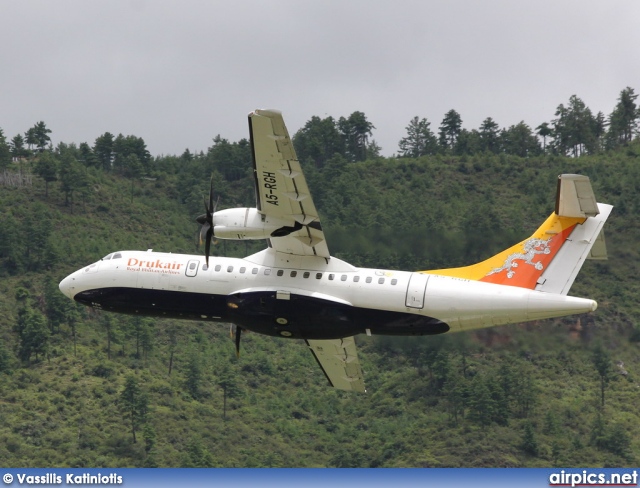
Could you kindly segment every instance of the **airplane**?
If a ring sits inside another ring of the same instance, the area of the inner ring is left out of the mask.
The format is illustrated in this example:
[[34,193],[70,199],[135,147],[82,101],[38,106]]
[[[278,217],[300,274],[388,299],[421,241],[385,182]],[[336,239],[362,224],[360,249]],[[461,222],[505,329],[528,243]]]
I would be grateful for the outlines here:
[[[586,258],[607,259],[603,227],[613,207],[596,201],[588,176],[568,174],[558,176],[555,212],[528,238],[479,263],[458,268],[414,272],[356,267],[330,255],[322,225],[281,113],[275,110],[256,110],[248,115],[256,194],[256,208],[233,208],[217,211],[212,184],[205,213],[196,219],[202,226],[200,235],[205,241],[205,256],[142,251],[116,251],[62,279],[59,288],[66,296],[94,309],[128,314],[236,324],[235,346],[238,354],[242,330],[273,336],[304,340],[333,388],[365,393],[364,379],[354,339],[357,334],[376,335],[423,336],[470,330],[596,311],[596,301],[567,295]],[[211,239],[266,239],[268,248],[243,258],[210,257]]]

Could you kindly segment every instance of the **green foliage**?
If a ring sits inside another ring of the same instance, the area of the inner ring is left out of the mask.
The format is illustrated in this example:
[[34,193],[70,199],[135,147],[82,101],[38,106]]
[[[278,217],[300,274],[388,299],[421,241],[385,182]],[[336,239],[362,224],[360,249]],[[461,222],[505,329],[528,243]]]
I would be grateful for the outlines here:
[[18,355],[21,360],[26,362],[30,362],[33,355],[35,355],[36,361],[46,353],[49,339],[49,331],[46,324],[46,319],[39,311],[32,308],[27,303],[26,307],[20,310],[16,328],[19,336],[19,350]]
[[399,143],[400,157],[411,157],[415,158],[431,154],[437,153],[438,149],[437,140],[430,128],[430,122],[425,118],[420,119],[416,115],[406,128],[407,133],[406,137],[402,138]]
[[537,456],[539,453],[539,447],[537,439],[534,428],[531,422],[526,422],[524,428],[524,432],[521,446],[523,451],[533,456]]
[[601,400],[601,406],[604,407],[605,403],[605,391],[607,386],[613,375],[613,368],[610,354],[602,347],[602,344],[598,343],[593,352],[593,363],[600,378]]
[[7,143],[6,138],[4,134],[2,129],[0,127],[0,170],[3,170],[8,167],[11,162],[12,155],[9,144]]
[[[148,408],[148,396],[141,388],[137,379],[134,375],[128,375],[125,380],[125,384],[119,398],[121,410],[127,423],[131,429],[133,443],[137,443],[136,433],[139,429],[147,420]],[[145,436],[145,443],[147,447],[151,441],[153,437],[150,429],[147,429]]]
[[461,133],[462,127],[462,120],[459,113],[452,109],[446,113],[439,129],[439,142],[443,149],[448,150],[453,150]]

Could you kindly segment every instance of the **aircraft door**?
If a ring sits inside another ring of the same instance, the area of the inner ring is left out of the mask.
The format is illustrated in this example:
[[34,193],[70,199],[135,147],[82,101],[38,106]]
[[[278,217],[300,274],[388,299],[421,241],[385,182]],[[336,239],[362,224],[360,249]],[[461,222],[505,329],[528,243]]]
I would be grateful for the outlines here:
[[198,261],[200,260],[190,260],[187,265],[187,267],[185,273],[187,277],[195,277],[197,274],[200,262]]
[[412,273],[407,290],[406,301],[406,306],[411,308],[422,309],[425,303],[426,288],[428,283],[429,275],[421,273]]

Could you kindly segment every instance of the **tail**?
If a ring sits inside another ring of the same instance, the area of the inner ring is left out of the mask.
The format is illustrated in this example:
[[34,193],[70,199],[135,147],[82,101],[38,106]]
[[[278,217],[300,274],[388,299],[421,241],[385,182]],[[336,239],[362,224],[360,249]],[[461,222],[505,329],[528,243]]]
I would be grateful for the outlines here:
[[613,207],[607,204],[597,203],[588,177],[580,175],[567,174],[559,176],[555,210],[531,237],[482,262],[466,267],[425,271],[421,273],[434,274],[519,287],[563,295],[567,294],[586,259],[607,259],[607,253],[602,229]]

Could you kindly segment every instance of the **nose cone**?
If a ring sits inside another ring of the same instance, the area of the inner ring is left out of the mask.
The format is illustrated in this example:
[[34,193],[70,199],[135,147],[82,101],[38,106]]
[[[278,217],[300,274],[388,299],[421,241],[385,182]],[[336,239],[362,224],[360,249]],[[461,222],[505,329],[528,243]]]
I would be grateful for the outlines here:
[[73,299],[76,293],[75,288],[75,272],[65,278],[60,282],[59,287],[60,291],[66,296],[71,299]]

